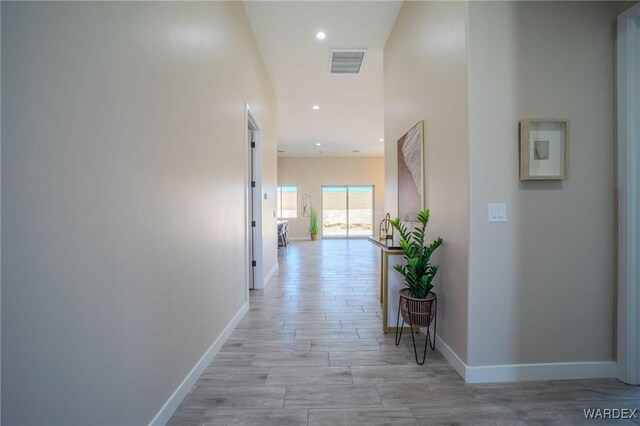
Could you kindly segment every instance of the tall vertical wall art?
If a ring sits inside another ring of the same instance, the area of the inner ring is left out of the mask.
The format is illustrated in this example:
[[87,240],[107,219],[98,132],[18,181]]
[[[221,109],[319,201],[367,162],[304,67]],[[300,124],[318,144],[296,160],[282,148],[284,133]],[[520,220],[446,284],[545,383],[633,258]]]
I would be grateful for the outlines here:
[[420,121],[398,140],[397,145],[397,163],[398,183],[398,216],[401,220],[406,221],[415,222],[419,211],[424,209],[425,201],[424,174],[424,122]]

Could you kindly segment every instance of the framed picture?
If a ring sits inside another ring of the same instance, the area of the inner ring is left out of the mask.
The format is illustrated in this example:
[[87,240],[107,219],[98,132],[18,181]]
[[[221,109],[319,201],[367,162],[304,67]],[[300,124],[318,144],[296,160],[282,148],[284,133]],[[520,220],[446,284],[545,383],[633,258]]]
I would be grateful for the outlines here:
[[311,196],[308,194],[303,194],[301,198],[302,198],[302,216],[306,217],[310,217],[311,201]]
[[569,119],[525,119],[520,122],[520,180],[563,180],[568,178],[569,150]]
[[425,200],[424,191],[424,122],[420,121],[398,140],[397,145],[398,200],[398,216],[401,220],[411,222],[416,222],[418,212],[424,209]]

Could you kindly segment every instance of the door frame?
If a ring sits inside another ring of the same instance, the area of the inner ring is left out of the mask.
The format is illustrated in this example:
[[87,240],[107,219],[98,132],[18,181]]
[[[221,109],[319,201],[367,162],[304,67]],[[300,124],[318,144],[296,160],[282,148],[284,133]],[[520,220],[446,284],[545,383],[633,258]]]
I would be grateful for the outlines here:
[[617,164],[617,200],[618,249],[617,327],[617,378],[630,384],[640,384],[640,226],[639,222],[640,212],[640,124],[638,118],[640,114],[640,20],[640,4],[636,4],[618,16],[617,23]]
[[[262,198],[262,128],[251,109],[250,105],[245,102],[245,130],[243,143],[245,148],[245,268],[246,301],[249,300],[250,279],[251,273],[250,269],[252,260],[257,260],[253,271],[254,283],[254,289],[264,289],[263,261]],[[253,204],[250,203],[251,190],[251,167],[252,163],[255,186]],[[252,228],[251,223],[251,212],[249,206],[253,205],[253,217],[256,223],[253,234],[253,257],[251,251]],[[253,131],[255,146],[253,156],[253,162],[251,161],[252,149],[249,142]]]

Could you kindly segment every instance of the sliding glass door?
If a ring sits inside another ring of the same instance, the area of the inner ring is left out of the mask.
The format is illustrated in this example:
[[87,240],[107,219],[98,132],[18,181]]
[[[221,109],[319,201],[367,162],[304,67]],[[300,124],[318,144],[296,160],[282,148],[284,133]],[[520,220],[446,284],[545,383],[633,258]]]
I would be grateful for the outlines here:
[[322,224],[323,238],[328,237],[344,238],[349,237],[364,237],[373,235],[374,186],[322,186]]
[[364,237],[373,235],[373,222],[374,216],[373,211],[374,207],[373,190],[373,186],[357,186],[352,187],[348,187],[348,236],[357,236]]

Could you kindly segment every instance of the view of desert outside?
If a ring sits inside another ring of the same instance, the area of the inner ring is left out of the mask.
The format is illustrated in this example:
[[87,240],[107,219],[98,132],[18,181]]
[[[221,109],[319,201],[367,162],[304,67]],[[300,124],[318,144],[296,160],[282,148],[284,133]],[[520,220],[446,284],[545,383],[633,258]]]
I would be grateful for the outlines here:
[[348,237],[368,236],[373,235],[373,186],[353,186],[349,187],[322,187],[322,225],[323,237]]
[[277,189],[277,210],[279,219],[283,219],[296,218],[298,214],[297,209],[297,186],[279,186]]

